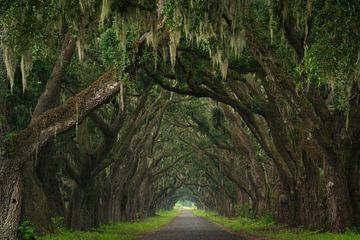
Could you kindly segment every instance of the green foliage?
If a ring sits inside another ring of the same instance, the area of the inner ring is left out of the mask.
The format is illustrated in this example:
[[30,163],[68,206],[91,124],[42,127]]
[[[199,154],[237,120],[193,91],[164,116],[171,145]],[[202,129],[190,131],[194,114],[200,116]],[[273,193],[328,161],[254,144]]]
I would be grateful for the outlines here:
[[99,44],[99,48],[101,55],[101,57],[107,67],[110,67],[114,65],[118,60],[123,58],[123,52],[121,48],[120,50],[120,41],[117,35],[116,31],[114,27],[112,27],[107,29],[100,35]]
[[39,0],[27,0],[23,1],[14,1],[0,18],[0,25],[4,29],[6,29],[5,35],[3,39],[6,42],[11,42],[19,54],[35,45],[36,43],[45,39],[44,35],[47,30],[48,24],[53,23],[54,21],[53,17],[56,16],[57,4]]
[[28,221],[24,221],[20,224],[19,229],[20,239],[23,240],[35,240],[35,229],[33,225]]
[[56,232],[60,233],[64,233],[66,230],[64,222],[64,217],[58,216],[54,217],[51,218],[51,223],[55,226],[56,230]]
[[332,103],[339,109],[346,109],[350,94],[349,89],[354,81],[358,81],[356,74],[359,62],[360,32],[359,25],[360,19],[359,15],[360,7],[359,1],[324,1],[314,1],[314,21],[310,39],[311,45],[307,48],[304,65],[304,71],[306,72],[309,83],[325,86],[334,91],[335,95]]
[[164,1],[163,12],[164,15],[167,16],[168,16],[167,22],[166,22],[169,27],[173,26],[175,24],[171,17],[172,16],[173,16],[175,9],[175,3],[174,5],[173,1],[167,0],[168,1]]
[[[134,41],[139,38],[139,32],[133,29],[129,28],[125,35],[125,39],[123,40],[119,39],[119,33],[117,27],[119,27],[115,25],[105,30],[100,36],[99,41],[99,49],[101,58],[104,62],[105,68],[115,67],[117,71],[117,78],[124,83],[127,87],[137,89],[141,89],[145,88],[148,84],[148,77],[141,72],[138,73],[136,77],[136,81],[133,79],[129,79],[128,69],[132,62],[133,46]],[[153,59],[152,55],[148,49],[145,49],[142,53],[139,59],[140,63],[151,63]],[[121,42],[125,40],[125,44]]]
[[[28,77],[27,91],[24,94],[20,78],[20,74],[15,73],[15,81],[12,93],[6,84],[2,84],[0,91],[1,98],[5,99],[7,106],[13,111],[8,111],[6,116],[9,124],[12,131],[18,131],[23,129],[29,124],[31,117],[31,110],[34,108],[46,82],[50,74],[53,62],[51,58],[46,58],[42,60],[35,60],[33,63],[33,67],[32,71]],[[18,73],[19,71],[19,67],[17,67]]]
[[[155,66],[157,54],[162,51],[154,46],[154,54],[148,46],[141,49],[140,64],[134,76],[129,77],[129,69],[133,60],[133,41],[151,28],[150,24],[135,30],[130,26],[119,35],[120,27],[115,23],[108,22],[100,36],[93,26],[98,22],[97,10],[100,1],[88,1],[90,7],[79,14],[79,1],[57,1],[48,2],[43,0],[7,1],[5,11],[0,17],[0,28],[5,30],[1,40],[14,46],[18,55],[31,48],[35,61],[29,83],[29,92],[23,94],[19,81],[16,81],[13,95],[2,89],[1,93],[11,105],[13,110],[9,119],[12,131],[5,136],[5,142],[11,146],[9,153],[14,150],[12,144],[14,132],[24,128],[30,123],[31,113],[50,73],[57,47],[58,33],[64,21],[68,21],[69,27],[80,41],[95,49],[94,57],[100,59],[100,67],[91,60],[72,63],[63,82],[63,86],[78,91],[89,85],[103,68],[116,67],[119,80],[126,84],[126,89],[139,91],[149,85],[149,77],[141,69],[144,65]],[[277,55],[274,59],[276,65],[287,73],[290,72],[289,79],[298,79],[303,73],[307,78],[307,82],[298,82],[299,88],[304,88],[311,83],[332,90],[335,96],[331,103],[342,109],[346,109],[349,96],[349,88],[356,79],[355,75],[359,62],[359,4],[356,0],[337,2],[315,0],[311,33],[307,42],[304,62],[296,68],[292,53],[281,32],[282,19],[275,19],[265,1],[255,1],[249,5],[254,9],[251,14],[259,30],[253,33],[259,36],[260,42],[270,42],[263,46]],[[220,95],[231,97],[224,89],[231,87],[219,73],[209,70],[213,55],[217,56],[214,68],[227,69],[229,59],[233,76],[228,75],[229,81],[242,81],[236,69],[251,69],[259,67],[249,49],[242,50],[246,40],[240,19],[244,9],[238,9],[241,1],[228,1],[227,6],[216,0],[164,0],[162,12],[167,17],[166,22],[165,35],[172,31],[180,31],[187,41],[179,41],[182,49],[177,56],[181,61],[169,73],[171,79],[174,73],[175,80],[169,80],[171,86],[188,90],[191,84],[203,87]],[[216,140],[229,146],[230,138],[219,128],[223,126],[228,127],[223,112],[212,105],[199,101],[186,104],[183,110],[172,106],[168,112],[176,115],[179,111],[191,119],[183,125],[195,125],[199,128],[189,130],[207,136],[198,141],[202,147],[210,149]],[[51,220],[58,230],[59,235],[42,239],[129,239],[138,233],[155,228],[166,222],[135,223],[124,223],[101,227],[98,232],[68,232],[64,227],[63,218],[56,217]],[[198,212],[236,231],[252,232],[258,229],[274,225],[271,217],[267,216],[259,220],[251,219],[249,204],[235,206],[240,218],[228,219],[212,214]],[[214,169],[215,178],[224,178],[219,162],[198,151],[198,159],[211,161],[198,163],[195,170],[188,167],[197,164],[188,160],[183,177],[193,176],[197,177],[205,171]],[[127,0],[112,3],[113,15],[127,13]],[[29,222],[24,222],[20,229],[24,236],[30,236],[32,228]],[[256,114],[261,114],[261,104],[251,99],[250,110]],[[234,196],[237,190],[236,185],[226,179],[224,185]],[[304,15],[300,15],[301,20],[295,31],[302,33]],[[168,49],[166,36],[162,41],[154,43]],[[171,143],[178,141],[174,133],[168,133],[166,137],[171,139]],[[183,150],[189,147],[184,144],[178,143],[175,148]],[[296,142],[298,135],[290,132],[291,140]],[[298,111],[294,112],[293,121],[300,119]],[[169,63],[164,60],[162,64],[164,69],[170,68]],[[270,160],[259,154],[258,159],[263,162]],[[176,182],[175,174],[167,179]],[[15,77],[19,80],[19,65]],[[231,24],[225,19],[229,13]],[[261,83],[256,82],[253,87],[258,88]],[[131,16],[139,16],[129,10]],[[93,32],[86,35],[85,30]],[[155,95],[163,94],[160,90]],[[168,57],[165,49],[163,54]],[[131,105],[127,110],[133,110]],[[96,14],[90,18],[91,13]],[[289,233],[283,232],[284,236]]]

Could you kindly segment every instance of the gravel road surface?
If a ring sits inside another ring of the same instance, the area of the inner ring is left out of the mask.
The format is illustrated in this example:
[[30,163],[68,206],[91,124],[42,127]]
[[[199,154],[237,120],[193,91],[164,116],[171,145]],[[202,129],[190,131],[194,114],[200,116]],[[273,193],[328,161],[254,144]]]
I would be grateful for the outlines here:
[[217,225],[199,217],[196,217],[191,211],[187,210],[183,210],[179,215],[168,224],[163,227],[157,231],[151,234],[144,236],[140,237],[139,240],[242,240],[239,237],[223,229]]

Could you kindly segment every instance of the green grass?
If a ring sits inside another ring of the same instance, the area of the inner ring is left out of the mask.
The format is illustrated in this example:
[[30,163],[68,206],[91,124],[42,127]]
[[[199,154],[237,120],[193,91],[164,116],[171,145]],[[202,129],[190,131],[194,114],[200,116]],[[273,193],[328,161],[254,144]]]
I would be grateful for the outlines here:
[[48,235],[37,238],[40,240],[131,240],[135,239],[139,235],[148,233],[158,229],[168,223],[179,213],[176,209],[172,211],[164,211],[158,212],[159,216],[151,217],[144,220],[140,221],[125,223],[116,223],[108,225],[101,226],[101,227],[92,231],[85,232],[81,231],[73,232],[65,232],[61,234],[55,235]]
[[350,231],[343,234],[326,233],[322,233],[306,230],[299,228],[289,228],[282,226],[277,225],[268,217],[260,219],[252,219],[240,217],[234,218],[227,218],[219,215],[213,212],[206,212],[202,210],[193,210],[194,214],[198,216],[206,218],[214,222],[219,224],[232,231],[247,234],[263,237],[270,239],[289,240],[360,240],[360,235]]
[[254,220],[252,219],[239,217],[235,218],[229,218],[222,216],[221,216],[214,212],[210,212],[201,210],[194,210],[193,213],[197,216],[203,217],[208,219],[223,226],[228,229],[235,232],[241,232],[249,234],[253,234],[256,230],[271,226],[273,225],[272,219],[266,218],[259,220]]
[[288,230],[282,230],[276,233],[276,232],[271,233],[267,233],[266,236],[275,238],[276,239],[286,240],[290,239],[299,240],[356,240],[354,239],[358,240],[360,239],[360,235],[350,231],[342,234],[329,233],[329,232],[322,233],[301,229],[292,229]]

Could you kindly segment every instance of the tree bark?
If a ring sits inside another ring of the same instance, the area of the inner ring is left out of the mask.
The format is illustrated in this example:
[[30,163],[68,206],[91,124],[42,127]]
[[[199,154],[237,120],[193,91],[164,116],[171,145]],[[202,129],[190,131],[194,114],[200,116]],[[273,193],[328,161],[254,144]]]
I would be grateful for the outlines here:
[[89,185],[84,188],[79,186],[75,189],[73,194],[72,199],[70,206],[71,215],[70,220],[70,225],[72,229],[81,230],[88,230],[99,226],[99,203],[100,205],[99,199],[100,195],[99,194],[100,189],[95,188],[94,186]]
[[52,203],[48,199],[43,190],[42,184],[32,169],[33,169],[33,162],[28,160],[25,164],[24,170],[22,172],[23,180],[23,196],[21,216],[21,220],[26,220],[30,221],[35,228],[37,233],[42,234],[52,232],[54,229],[50,221],[51,217],[57,216],[50,213],[51,206],[48,206]]
[[[350,157],[351,155],[351,161],[349,165],[348,180],[349,184],[350,198],[351,199],[354,212],[354,218],[355,226],[360,226],[360,161],[359,163],[360,155],[360,146],[358,146],[357,147],[355,143],[351,152]],[[360,145],[360,141],[359,144]]]
[[33,118],[48,110],[58,105],[59,98],[60,94],[61,81],[65,73],[65,71],[70,63],[75,49],[75,45],[76,39],[72,36],[71,32],[67,32],[65,35],[58,54],[58,57],[53,68],[52,72],[40,97],[39,98],[36,106],[33,113]]
[[324,164],[324,168],[326,183],[326,188],[328,200],[328,211],[329,227],[332,231],[337,232],[341,232],[353,226],[353,210],[352,203],[350,198],[349,187],[347,179],[347,173],[346,164],[349,156],[346,156],[346,153],[340,151],[338,155],[334,155],[332,159],[327,159]]
[[[0,94],[0,239],[7,240],[15,240],[17,237],[18,226],[20,219],[22,195],[22,183],[21,166],[15,161],[9,158],[7,152],[15,149],[9,146],[9,142],[14,137],[10,133],[10,127],[8,123],[8,112],[9,108],[6,99],[3,94]],[[0,47],[0,89],[8,89],[6,73],[2,50]]]
[[87,115],[109,99],[120,90],[120,82],[115,79],[115,72],[113,69],[107,71],[97,80],[87,88],[74,96],[65,101],[65,103],[60,106],[47,111],[34,118],[30,125],[15,135],[13,142],[13,146],[17,146],[16,152],[11,154],[13,158],[18,158],[19,163],[23,163],[29,156],[42,146],[55,135],[66,131],[82,121]]
[[105,73],[89,87],[73,97],[69,98],[63,105],[45,112],[34,119],[28,127],[21,131],[13,137],[12,141],[7,144],[5,157],[2,157],[0,168],[0,204],[1,208],[0,225],[1,232],[3,239],[15,240],[17,230],[20,218],[21,209],[20,204],[22,198],[21,193],[22,189],[20,173],[24,163],[29,157],[33,153],[56,134],[61,133],[73,127],[84,119],[88,114],[106,101],[120,90],[120,82],[115,79],[115,70],[110,70]]
[[21,171],[18,165],[11,159],[1,158],[0,161],[0,220],[0,239],[7,240],[16,240],[21,213],[22,189],[22,176]]

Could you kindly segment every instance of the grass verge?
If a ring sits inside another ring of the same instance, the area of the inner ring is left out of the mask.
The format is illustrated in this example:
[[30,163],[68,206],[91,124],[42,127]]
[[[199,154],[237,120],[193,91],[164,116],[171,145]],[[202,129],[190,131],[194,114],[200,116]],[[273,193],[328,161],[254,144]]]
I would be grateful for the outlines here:
[[252,219],[240,217],[234,218],[229,218],[221,216],[213,212],[209,212],[201,210],[195,210],[193,211],[196,216],[203,217],[221,225],[228,229],[232,231],[256,236],[261,237],[268,239],[291,240],[360,240],[360,235],[350,231],[342,234],[336,234],[327,232],[323,233],[301,229],[302,228],[289,228],[282,226],[277,225],[272,221],[270,217],[266,217],[261,219]]
[[99,228],[92,231],[85,232],[83,231],[76,231],[72,232],[68,231],[65,231],[60,234],[54,235],[48,235],[37,238],[40,240],[134,240],[137,236],[151,232],[158,229],[168,223],[179,213],[176,209],[171,211],[160,211],[158,214],[159,216],[152,217],[137,221],[133,222],[117,223],[102,226]]

